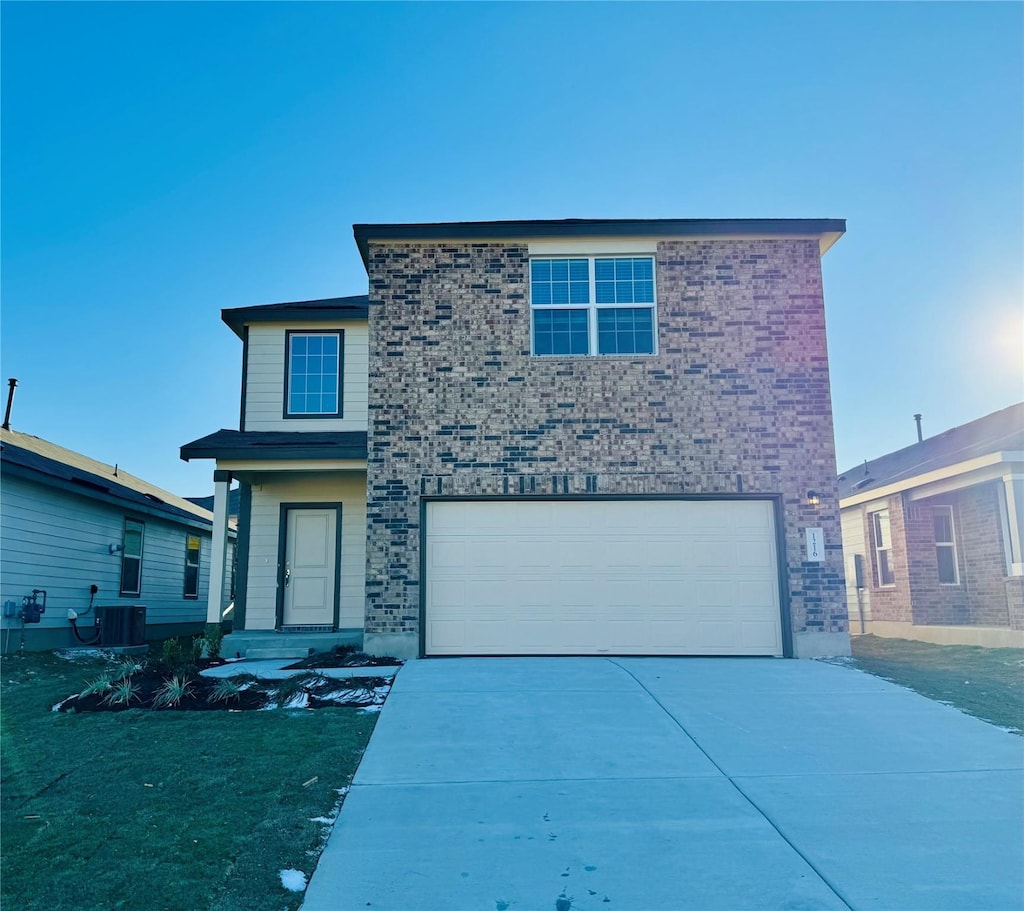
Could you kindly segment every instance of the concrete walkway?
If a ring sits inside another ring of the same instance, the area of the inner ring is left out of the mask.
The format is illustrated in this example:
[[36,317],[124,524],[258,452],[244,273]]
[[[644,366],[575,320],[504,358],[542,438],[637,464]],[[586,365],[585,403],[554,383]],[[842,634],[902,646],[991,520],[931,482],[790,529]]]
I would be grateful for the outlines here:
[[744,911],[855,909],[859,911],[1016,911],[1024,906],[1024,739],[868,675],[820,662],[773,659],[536,659],[432,659],[408,663],[400,672],[305,898],[302,911]]

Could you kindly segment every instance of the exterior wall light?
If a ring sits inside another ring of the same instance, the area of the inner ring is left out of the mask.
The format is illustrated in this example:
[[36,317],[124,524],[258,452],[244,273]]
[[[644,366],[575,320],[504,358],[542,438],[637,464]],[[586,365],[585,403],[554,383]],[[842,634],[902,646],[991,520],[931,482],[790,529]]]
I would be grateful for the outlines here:
[[807,499],[806,501],[808,506],[816,507],[820,505],[820,498],[817,492],[810,490],[807,493]]
[[124,550],[124,544],[112,544],[114,543],[108,545],[109,554],[112,555],[120,553]]

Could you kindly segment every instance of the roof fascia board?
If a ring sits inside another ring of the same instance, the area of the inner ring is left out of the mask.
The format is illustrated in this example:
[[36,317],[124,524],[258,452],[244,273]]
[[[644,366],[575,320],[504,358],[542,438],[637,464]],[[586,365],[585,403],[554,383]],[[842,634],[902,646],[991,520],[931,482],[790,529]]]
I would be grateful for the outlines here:
[[[281,444],[280,446],[262,445],[256,449],[252,447],[227,444],[219,446],[181,446],[181,458],[185,461],[196,459],[215,459],[219,462],[227,460],[235,460],[269,462],[304,460],[325,460],[332,463],[348,461],[362,461],[365,466],[365,456],[340,455],[338,446],[318,446]],[[259,452],[259,459],[254,460],[250,457]]]
[[711,239],[753,237],[804,237],[817,239],[822,256],[846,231],[844,219],[664,219],[651,220],[514,221],[418,224],[355,224],[353,231],[364,265],[368,265],[369,244],[400,241],[411,242],[540,240],[624,237],[692,238]]
[[123,498],[112,492],[105,492],[64,480],[34,469],[4,461],[3,474],[17,477],[77,496],[98,501],[116,507],[125,512],[145,515],[171,523],[191,527],[209,532],[212,528],[212,518],[208,521],[196,516],[176,512],[171,513],[155,504],[145,504]]
[[245,325],[257,323],[287,323],[291,324],[318,323],[364,322],[368,320],[368,308],[346,307],[344,308],[326,308],[260,311],[259,308],[243,308],[235,310],[222,310],[221,319],[242,340]]
[[368,462],[364,459],[298,459],[285,461],[268,459],[218,459],[216,468],[236,472],[330,472],[349,471],[366,472]]
[[[874,488],[840,499],[840,507],[852,506],[879,499],[914,488],[920,487],[971,473],[990,466],[1022,461],[1024,453],[1016,452],[997,452],[981,456],[918,475],[909,477],[878,488]],[[965,487],[979,482],[976,480],[966,480],[958,486]]]
[[1008,476],[1003,462],[973,471],[962,476],[941,481],[936,481],[915,489],[908,493],[908,499],[915,501],[961,490],[971,486],[992,481],[1000,481]]

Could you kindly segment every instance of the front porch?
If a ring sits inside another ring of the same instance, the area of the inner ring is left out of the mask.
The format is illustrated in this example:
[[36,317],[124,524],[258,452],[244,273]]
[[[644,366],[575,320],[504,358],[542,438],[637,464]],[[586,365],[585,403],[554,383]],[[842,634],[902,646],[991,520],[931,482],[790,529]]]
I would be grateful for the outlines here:
[[[362,646],[365,603],[366,481],[365,442],[365,434],[334,434],[310,448],[300,447],[291,434],[245,434],[224,431],[182,449],[184,456],[216,458],[213,551],[207,623],[220,622],[219,599],[225,580],[227,505],[231,482],[238,481],[241,490],[238,523],[238,553],[232,633],[224,638],[222,649],[224,656],[299,658],[340,645]],[[238,458],[253,455],[257,445],[259,458]]]

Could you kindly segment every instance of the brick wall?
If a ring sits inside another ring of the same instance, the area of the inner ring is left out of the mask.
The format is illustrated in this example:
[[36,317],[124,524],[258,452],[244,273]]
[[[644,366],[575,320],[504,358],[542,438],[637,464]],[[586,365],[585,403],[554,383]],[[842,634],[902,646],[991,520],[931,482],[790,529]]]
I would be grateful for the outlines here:
[[[971,612],[967,589],[964,585],[963,554],[963,541],[959,529],[960,524],[956,496],[948,496],[934,499],[909,502],[905,505],[908,562],[912,620],[917,625],[965,625],[971,623]],[[934,516],[935,506],[953,506],[953,519],[957,548],[958,573],[960,584],[940,584],[935,541]]]
[[1007,605],[1006,568],[997,486],[1001,482],[991,482],[969,488],[958,494],[956,514],[959,524],[957,543],[960,548],[961,582],[965,590],[969,604],[968,624],[987,626],[1009,626],[1009,618]]
[[[794,631],[843,632],[847,629],[819,254],[816,240],[791,239],[666,242],[658,243],[657,282],[660,353],[656,357],[531,358],[527,246],[509,243],[375,245],[370,248],[370,413],[368,471],[367,634],[418,634],[420,495],[719,493],[778,493],[784,497],[786,553]],[[822,565],[803,562],[803,529],[810,524],[824,528],[828,557]],[[807,489],[821,493],[821,507],[805,506]]]
[[1005,579],[1006,596],[1010,629],[1024,630],[1024,577],[1016,576]]
[[[1009,622],[1001,525],[996,487],[995,482],[924,500],[910,501],[899,495],[888,498],[893,547],[894,587],[878,588],[875,563],[876,559],[869,527],[869,511],[876,511],[877,506],[865,507],[863,517],[871,567],[871,611],[873,620],[912,622],[917,625],[1008,626]],[[957,556],[959,583],[955,585],[939,583],[934,527],[934,508],[940,505],[952,505]]]
[[[868,585],[870,592],[871,620],[910,622],[912,618],[909,575],[906,542],[904,506],[901,496],[887,498],[884,508],[879,502],[863,508],[864,533],[867,544],[866,570],[869,575]],[[878,559],[871,524],[871,514],[887,507],[889,512],[891,543],[890,563],[894,576],[894,584],[890,586],[879,586]]]

